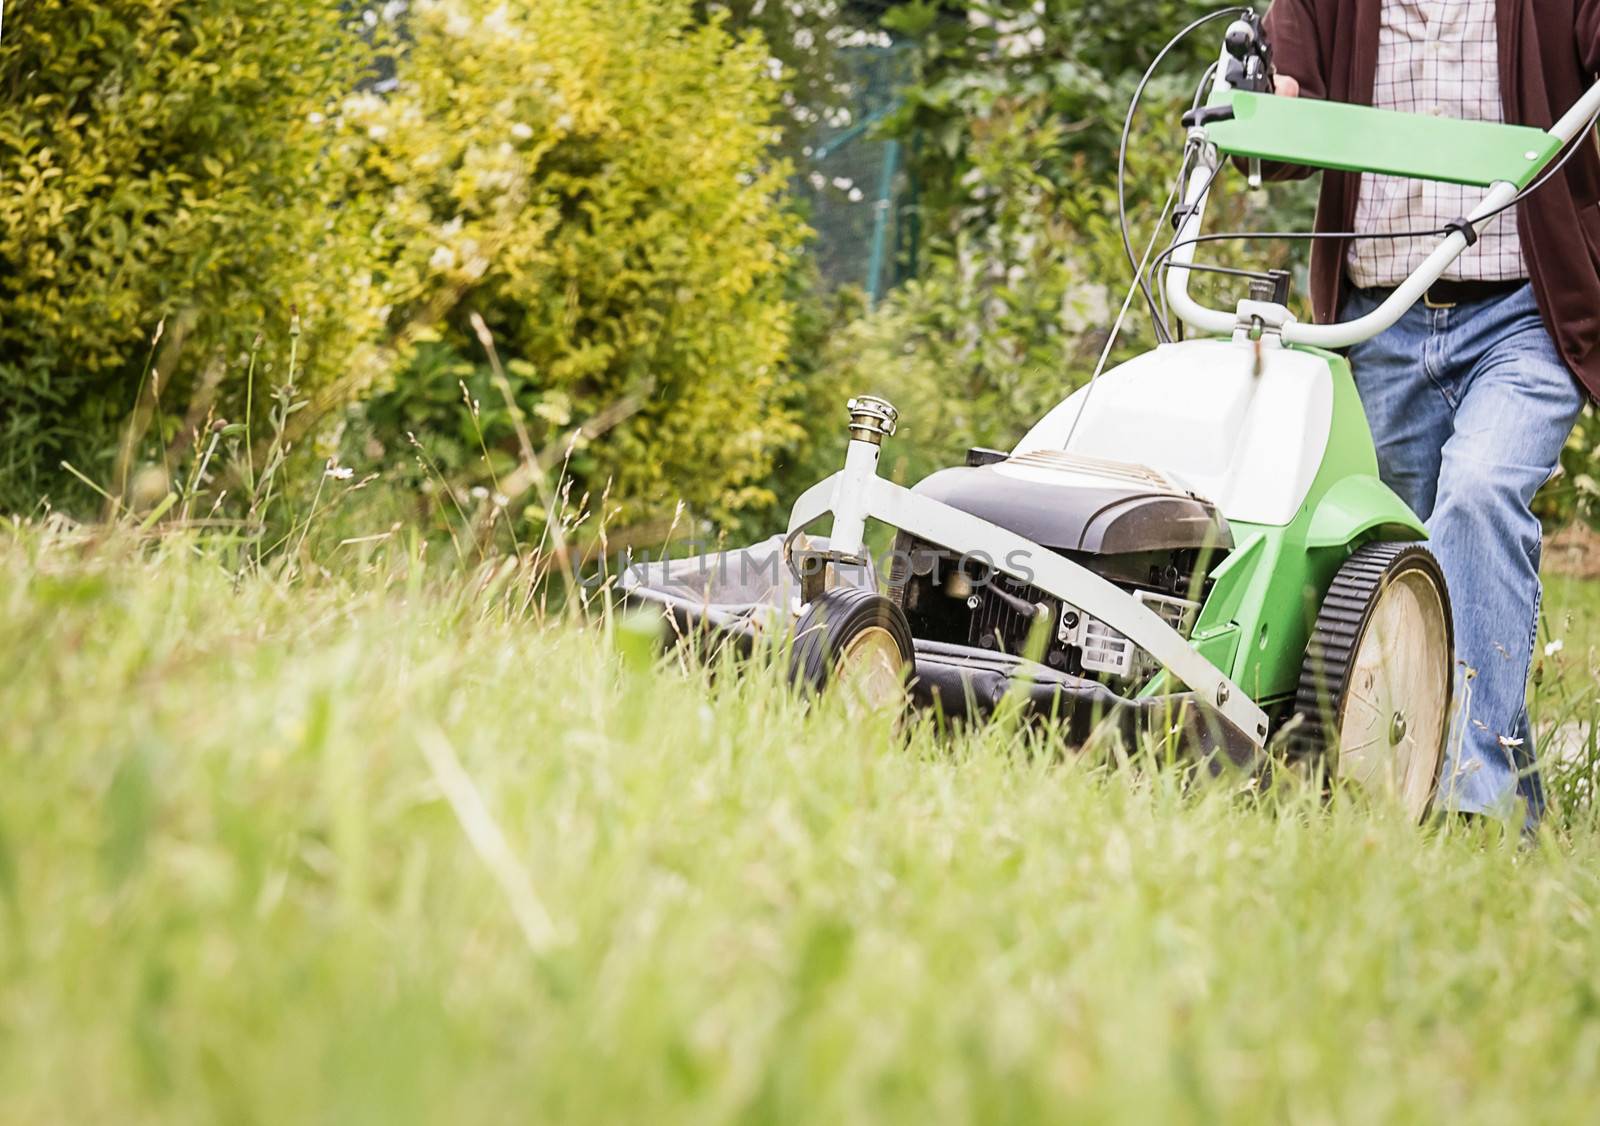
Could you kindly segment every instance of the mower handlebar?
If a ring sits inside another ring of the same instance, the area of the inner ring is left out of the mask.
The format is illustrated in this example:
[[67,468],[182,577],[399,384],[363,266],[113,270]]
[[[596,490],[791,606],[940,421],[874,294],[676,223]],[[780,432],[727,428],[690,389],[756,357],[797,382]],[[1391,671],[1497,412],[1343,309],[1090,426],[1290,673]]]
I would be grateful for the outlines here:
[[[1240,325],[1239,313],[1205,307],[1189,295],[1188,284],[1207,199],[1221,156],[1205,138],[1203,126],[1192,131],[1202,143],[1201,152],[1185,190],[1185,208],[1167,270],[1165,285],[1172,310],[1184,323],[1201,332],[1229,335]],[[1283,342],[1338,349],[1369,339],[1393,325],[1441,276],[1470,243],[1465,232],[1453,229],[1423,262],[1375,310],[1356,320],[1326,324],[1288,322],[1280,328]],[[1547,131],[1557,142],[1537,171],[1542,171],[1554,158],[1600,117],[1600,82],[1596,83]],[[1500,210],[1517,198],[1519,186],[1511,181],[1496,181],[1466,219],[1470,225]],[[1228,91],[1219,76],[1219,93]]]

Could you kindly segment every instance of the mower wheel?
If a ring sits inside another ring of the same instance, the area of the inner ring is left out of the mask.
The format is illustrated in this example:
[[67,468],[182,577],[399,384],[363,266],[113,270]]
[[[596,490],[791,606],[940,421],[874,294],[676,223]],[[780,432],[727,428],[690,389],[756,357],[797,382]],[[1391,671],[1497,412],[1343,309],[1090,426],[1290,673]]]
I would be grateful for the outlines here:
[[1420,821],[1430,809],[1437,790],[1450,723],[1454,658],[1451,608],[1442,571],[1430,551],[1416,543],[1373,543],[1360,546],[1339,569],[1323,602],[1311,636],[1294,706],[1298,724],[1288,737],[1290,758],[1324,763],[1328,778],[1399,802],[1410,818]]
[[843,587],[827,591],[807,605],[799,619],[789,663],[789,681],[806,692],[820,692],[830,686],[847,690],[851,704],[868,710],[903,706],[909,677],[915,660],[911,629],[903,612],[893,601],[871,589]]

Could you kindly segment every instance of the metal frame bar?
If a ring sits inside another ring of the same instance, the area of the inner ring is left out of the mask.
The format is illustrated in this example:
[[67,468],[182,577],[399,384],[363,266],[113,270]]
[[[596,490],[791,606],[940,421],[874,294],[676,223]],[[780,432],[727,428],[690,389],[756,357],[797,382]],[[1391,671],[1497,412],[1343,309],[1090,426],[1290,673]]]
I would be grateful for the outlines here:
[[[810,487],[794,504],[788,524],[792,534],[830,512],[835,518],[829,546],[841,552],[860,554],[859,530],[870,517],[944,548],[978,558],[990,567],[1051,594],[1116,629],[1158,660],[1172,675],[1208,702],[1254,746],[1264,746],[1267,733],[1267,715],[1244,691],[1191,646],[1186,639],[1132,595],[1080,565],[1009,530],[876,476],[873,472],[851,474],[847,468]],[[851,447],[871,444],[852,440]]]

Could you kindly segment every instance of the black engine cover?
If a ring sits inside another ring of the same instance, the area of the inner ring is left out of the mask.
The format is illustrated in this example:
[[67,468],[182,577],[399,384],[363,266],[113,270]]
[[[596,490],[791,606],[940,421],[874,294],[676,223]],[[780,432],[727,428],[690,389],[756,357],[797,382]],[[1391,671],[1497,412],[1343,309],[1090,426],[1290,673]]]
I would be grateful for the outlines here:
[[935,472],[914,487],[914,491],[986,520],[1049,548],[1075,554],[1110,555],[1207,547],[1225,552],[1234,547],[1231,529],[1212,503],[1186,490],[1159,472],[1140,466],[1056,451],[1035,451],[977,467],[955,467]]

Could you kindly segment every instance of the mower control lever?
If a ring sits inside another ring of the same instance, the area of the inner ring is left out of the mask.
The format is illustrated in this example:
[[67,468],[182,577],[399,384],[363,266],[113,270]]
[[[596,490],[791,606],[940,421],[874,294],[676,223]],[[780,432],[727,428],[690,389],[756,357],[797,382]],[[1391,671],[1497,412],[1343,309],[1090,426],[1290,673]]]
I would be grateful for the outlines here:
[[1179,121],[1187,129],[1201,128],[1216,121],[1227,121],[1235,119],[1235,110],[1231,103],[1224,103],[1197,107],[1184,112]]
[[1224,34],[1224,47],[1229,60],[1224,69],[1224,80],[1231,89],[1270,93],[1273,89],[1272,49],[1264,33],[1260,16],[1252,12],[1232,22]]
[[1278,305],[1287,305],[1290,289],[1291,275],[1289,271],[1281,269],[1272,269],[1265,272],[1265,276],[1252,278],[1249,287],[1249,296],[1252,301],[1266,302]]

